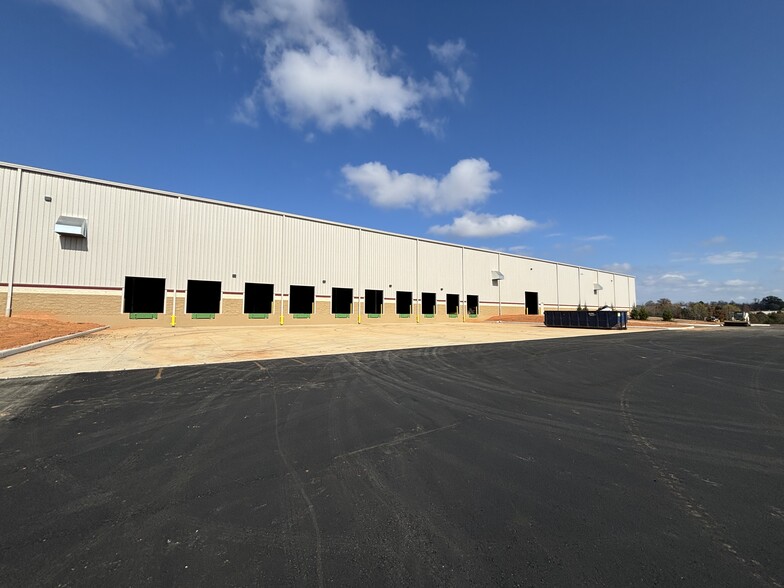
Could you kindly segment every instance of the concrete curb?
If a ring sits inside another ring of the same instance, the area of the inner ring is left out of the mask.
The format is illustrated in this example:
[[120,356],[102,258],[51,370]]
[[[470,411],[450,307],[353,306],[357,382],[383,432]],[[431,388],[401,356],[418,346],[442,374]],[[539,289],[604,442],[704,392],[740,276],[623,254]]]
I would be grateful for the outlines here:
[[110,328],[107,326],[103,326],[84,331],[70,334],[42,341],[37,342],[6,350],[0,350],[0,359],[39,348],[86,335]]

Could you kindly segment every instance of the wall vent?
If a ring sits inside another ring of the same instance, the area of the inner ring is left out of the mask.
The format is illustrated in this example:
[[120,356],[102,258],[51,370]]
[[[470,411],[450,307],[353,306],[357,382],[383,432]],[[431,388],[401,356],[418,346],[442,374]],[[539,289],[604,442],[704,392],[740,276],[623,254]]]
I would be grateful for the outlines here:
[[87,234],[87,223],[86,219],[74,217],[60,216],[55,224],[55,231],[58,235],[86,238]]

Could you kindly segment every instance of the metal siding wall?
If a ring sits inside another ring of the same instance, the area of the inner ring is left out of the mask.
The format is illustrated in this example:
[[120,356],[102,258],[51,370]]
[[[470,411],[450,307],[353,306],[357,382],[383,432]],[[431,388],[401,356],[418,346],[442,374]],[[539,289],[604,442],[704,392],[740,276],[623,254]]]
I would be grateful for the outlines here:
[[465,295],[479,295],[480,302],[491,303],[497,303],[499,288],[492,283],[492,271],[498,270],[498,254],[484,251],[479,251],[465,248]]
[[[172,255],[173,231],[166,229],[173,210],[173,200],[144,192],[25,171],[23,175],[17,254],[17,283],[38,284],[122,287],[125,275],[167,276],[166,270]],[[87,218],[87,238],[61,237],[54,233],[55,222],[60,215]],[[52,196],[52,202],[44,202],[44,195]]]
[[224,292],[243,292],[245,281],[275,283],[280,256],[280,216],[254,212],[232,207],[182,199],[181,205],[178,281],[178,288],[185,288],[189,279],[221,281]]
[[559,265],[557,267],[558,276],[559,298],[559,304],[563,306],[576,306],[582,303],[580,299],[579,278],[579,268],[571,266]]
[[619,309],[630,308],[629,293],[629,277],[615,274],[614,278],[615,292],[615,307]]
[[[243,291],[245,282],[275,283],[277,292],[286,292],[290,283],[314,285],[318,295],[330,295],[332,287],[365,288],[383,289],[386,297],[393,297],[396,290],[413,292],[416,299],[422,291],[436,292],[440,301],[449,293],[478,295],[483,303],[497,302],[499,289],[491,284],[491,271],[498,269],[498,254],[371,231],[206,202],[23,169],[16,260],[15,284],[30,284],[122,287],[125,275],[165,277],[169,288],[175,275],[178,213],[180,217],[178,287],[182,290],[189,279],[221,280],[224,291]],[[502,301],[524,302],[524,291],[538,291],[540,302],[567,306],[608,304],[626,308],[636,304],[635,278],[501,254],[501,270],[506,276],[500,287]],[[0,167],[0,248],[0,281],[8,282],[17,171],[12,167]],[[87,218],[88,239],[62,238],[54,233],[54,223],[59,215]],[[605,286],[598,296],[593,293],[594,281]],[[52,195],[52,202],[44,202],[44,195]]]
[[425,242],[420,242],[419,247],[419,292],[435,292],[439,301],[445,300],[447,294],[460,294],[462,290],[462,247]]
[[612,307],[617,306],[614,294],[614,277],[612,273],[601,272],[597,272],[598,278],[598,283],[604,288],[598,292],[598,305],[601,306],[607,305]]
[[500,270],[504,277],[500,285],[502,303],[509,304],[516,304],[522,306],[525,300],[524,295],[525,290],[535,290],[530,282],[529,277],[530,273],[528,260],[522,258],[510,256],[502,254],[500,257]]
[[10,278],[10,271],[9,258],[13,236],[12,231],[14,218],[16,211],[16,187],[17,169],[0,167],[0,282],[4,283],[8,283]]
[[362,291],[360,295],[364,296],[364,288],[384,290],[384,296],[388,298],[394,297],[396,291],[411,291],[416,300],[416,257],[417,243],[416,239],[389,235],[363,230],[361,234],[361,242],[360,247],[361,255],[360,264],[361,282],[360,287]]
[[332,287],[355,288],[357,269],[356,258],[359,240],[358,229],[287,217],[284,242],[284,272],[287,277],[287,284],[314,286],[316,295],[330,296]]
[[501,271],[505,277],[501,284],[502,296],[502,302],[524,304],[526,291],[538,292],[539,303],[556,305],[557,299],[556,264],[502,254],[501,259]]
[[535,288],[526,288],[526,290],[538,292],[539,303],[553,306],[557,304],[557,292],[558,288],[557,281],[557,272],[555,263],[533,260],[529,260],[529,274],[531,275],[530,282]]
[[234,209],[232,216],[236,221],[236,226],[241,228],[241,247],[233,265],[237,268],[236,291],[244,291],[244,282],[275,284],[275,292],[281,292],[280,276],[283,253],[281,242],[284,220],[282,215]]
[[592,309],[595,309],[599,304],[599,295],[594,293],[594,285],[598,280],[598,271],[580,267],[579,267],[580,277],[580,300],[583,306],[587,306]]
[[[176,253],[176,198],[164,197],[154,194],[116,188],[100,187],[105,193],[111,195],[111,209],[105,211],[106,216],[112,219],[111,224],[120,242],[117,259],[109,261],[107,270],[118,277],[120,281],[124,281],[124,276],[132,276],[166,278],[168,287],[173,287],[173,266]],[[90,224],[88,219],[88,244],[90,239]]]

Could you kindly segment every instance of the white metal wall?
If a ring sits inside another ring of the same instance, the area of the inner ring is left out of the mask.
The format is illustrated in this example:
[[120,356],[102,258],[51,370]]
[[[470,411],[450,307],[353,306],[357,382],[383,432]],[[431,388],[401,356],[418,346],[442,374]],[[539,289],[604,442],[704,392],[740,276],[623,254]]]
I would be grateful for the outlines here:
[[[282,219],[279,215],[266,214],[253,215],[242,209],[186,199],[180,199],[179,263],[176,269],[178,288],[184,289],[188,279],[221,281],[224,292],[243,292],[245,282],[277,283],[281,244],[280,238]],[[172,218],[171,228],[176,234],[176,213]]]
[[579,284],[580,283],[579,268],[572,266],[557,264],[558,288],[558,304],[562,306],[576,306],[581,303]]
[[629,295],[629,277],[615,274],[614,277],[614,285],[615,307],[618,308],[626,308],[631,307]]
[[499,261],[499,254],[491,252],[466,248],[464,254],[465,266],[464,270],[465,276],[465,295],[478,295],[480,299],[480,304],[498,304],[499,286],[493,285],[492,280],[492,271],[498,271]]
[[[28,168],[23,168],[16,260],[15,284],[122,287],[126,276],[164,277],[170,289],[177,275],[177,288],[184,289],[188,279],[220,280],[224,292],[243,292],[245,282],[275,283],[275,291],[287,293],[289,284],[315,285],[317,296],[329,296],[332,287],[353,288],[357,297],[367,288],[383,290],[386,298],[393,298],[396,291],[411,291],[417,300],[422,292],[435,292],[442,302],[448,294],[459,294],[463,303],[467,294],[479,295],[482,304],[508,302],[524,305],[524,291],[538,292],[541,304],[566,306],[606,304],[626,308],[636,303],[634,278],[601,271],[441,243],[232,205]],[[0,281],[8,282],[17,168],[0,166]],[[53,225],[60,215],[87,218],[87,240],[56,236]],[[492,283],[492,270],[500,270],[505,276],[498,286]],[[603,287],[595,293],[595,282]]]
[[290,217],[286,217],[285,222],[283,257],[284,293],[290,285],[304,285],[315,286],[315,295],[320,296],[331,295],[331,287],[355,288],[357,269],[356,259],[359,240],[358,229],[316,222]]
[[500,258],[500,270],[505,277],[500,286],[502,291],[502,302],[524,305],[525,299],[525,292],[537,292],[539,303],[557,305],[557,274],[555,264],[531,259],[502,254]]
[[16,215],[17,177],[18,173],[16,169],[0,167],[0,282],[8,283],[10,279],[10,256],[13,237],[13,223]]
[[[20,284],[38,284],[122,287],[125,275],[135,275],[164,277],[169,276],[174,254],[175,234],[173,227],[176,199],[139,191],[49,175],[23,172],[22,181],[15,281]],[[87,218],[87,238],[61,237],[54,233],[55,222],[60,215]],[[45,196],[51,196],[51,202],[45,201]]]
[[388,298],[394,297],[396,291],[411,291],[416,299],[416,255],[417,243],[416,239],[395,236],[372,231],[360,230],[360,248],[353,251],[355,260],[353,266],[358,266],[360,271],[359,282],[360,296],[364,296],[364,289],[375,289],[384,291],[384,296]]
[[461,294],[462,288],[462,248],[458,246],[443,245],[425,241],[420,241],[419,246],[418,272],[419,278],[419,292],[435,292],[437,301],[444,301],[447,294]]

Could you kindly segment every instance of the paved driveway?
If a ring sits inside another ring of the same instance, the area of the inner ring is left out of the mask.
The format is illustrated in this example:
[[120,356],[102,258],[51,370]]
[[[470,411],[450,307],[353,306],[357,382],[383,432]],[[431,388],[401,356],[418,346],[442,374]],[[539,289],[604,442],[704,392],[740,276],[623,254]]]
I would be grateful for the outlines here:
[[0,387],[6,410],[0,421],[0,576],[6,585],[298,585],[610,585],[771,586],[784,584],[784,330],[727,329],[716,332],[651,333],[393,351],[227,364],[5,380]]

